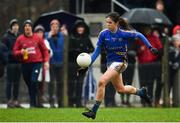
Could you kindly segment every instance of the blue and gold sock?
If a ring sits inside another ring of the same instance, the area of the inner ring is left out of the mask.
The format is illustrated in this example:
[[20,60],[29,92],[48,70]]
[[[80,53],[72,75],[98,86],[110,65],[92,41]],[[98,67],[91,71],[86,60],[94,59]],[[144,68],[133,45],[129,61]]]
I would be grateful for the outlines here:
[[137,95],[141,97],[145,94],[144,93],[142,89],[137,89],[136,95]]
[[96,101],[93,107],[92,106],[92,110],[95,114],[96,113],[101,103],[101,101]]

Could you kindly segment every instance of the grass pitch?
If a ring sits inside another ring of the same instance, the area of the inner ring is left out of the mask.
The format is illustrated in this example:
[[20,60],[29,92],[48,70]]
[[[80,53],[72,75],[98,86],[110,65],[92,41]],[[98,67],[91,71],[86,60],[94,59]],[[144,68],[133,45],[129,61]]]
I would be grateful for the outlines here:
[[94,122],[92,121],[99,122],[180,122],[180,108],[100,108],[97,114],[97,116],[95,120],[89,119],[81,115],[81,113],[85,110],[82,108],[62,108],[52,109],[48,108],[46,109],[0,109],[0,122],[33,122],[83,122]]

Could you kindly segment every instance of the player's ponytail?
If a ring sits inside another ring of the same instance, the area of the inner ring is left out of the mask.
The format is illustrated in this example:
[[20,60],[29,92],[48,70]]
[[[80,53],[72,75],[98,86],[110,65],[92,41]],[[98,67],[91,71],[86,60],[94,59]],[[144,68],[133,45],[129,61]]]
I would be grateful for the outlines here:
[[121,29],[126,30],[131,30],[130,26],[126,20],[120,17],[119,18],[119,25]]

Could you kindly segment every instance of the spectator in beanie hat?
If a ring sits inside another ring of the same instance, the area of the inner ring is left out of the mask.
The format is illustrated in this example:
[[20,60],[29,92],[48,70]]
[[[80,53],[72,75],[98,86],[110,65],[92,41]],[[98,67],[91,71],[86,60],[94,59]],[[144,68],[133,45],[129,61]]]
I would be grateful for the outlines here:
[[44,42],[49,51],[50,55],[51,58],[53,54],[53,53],[48,41],[45,39],[45,34],[44,36],[45,31],[44,27],[41,25],[37,25],[34,30],[35,34],[36,32],[38,36],[39,34],[40,38],[43,38],[44,40]]
[[48,50],[42,38],[38,38],[40,37],[38,35],[33,33],[32,28],[32,24],[31,20],[25,20],[23,24],[23,34],[18,37],[13,48],[13,53],[15,57],[19,59],[22,63],[22,69],[23,77],[28,88],[30,99],[30,107],[38,107],[37,102],[37,92],[38,78],[40,71],[41,66],[42,68],[42,63],[44,63],[44,69],[48,69],[49,67],[49,57]]
[[[23,32],[25,35],[29,35],[30,32],[32,32],[33,25],[31,20],[28,19],[24,21],[22,26],[23,30]],[[27,24],[32,28],[28,28],[25,34],[25,27]]]
[[10,26],[10,28],[11,30],[14,24],[20,25],[19,24],[17,19],[12,19],[9,24]]
[[36,32],[41,31],[44,33],[45,31],[44,27],[41,25],[37,25],[34,30],[34,32],[38,33]]
[[[44,90],[45,82],[48,82],[49,84],[50,80],[48,77],[50,76],[49,73],[49,69],[47,69],[45,70],[43,66],[42,68],[42,74],[40,74],[40,76],[38,78],[40,82],[38,84],[38,96],[37,103],[38,107],[43,108],[44,106],[43,107],[43,103],[44,99],[43,101]],[[52,50],[49,44],[49,43],[44,37],[45,30],[43,26],[41,25],[37,25],[34,30],[35,33],[41,38],[42,38],[45,44],[48,49],[50,57],[52,56]]]
[[9,27],[8,31],[4,34],[2,41],[6,46],[8,50],[7,55],[8,53],[8,62],[6,68],[6,76],[7,74],[6,81],[6,92],[7,106],[8,108],[12,108],[17,107],[15,108],[20,108],[21,106],[18,100],[19,94],[20,81],[21,71],[21,65],[13,55],[12,52],[13,47],[17,38],[19,35],[19,27],[18,20],[16,19],[12,19],[9,23]]
[[32,21],[29,19],[28,19],[24,21],[23,26],[24,28],[25,24],[31,24],[29,25],[33,26]]

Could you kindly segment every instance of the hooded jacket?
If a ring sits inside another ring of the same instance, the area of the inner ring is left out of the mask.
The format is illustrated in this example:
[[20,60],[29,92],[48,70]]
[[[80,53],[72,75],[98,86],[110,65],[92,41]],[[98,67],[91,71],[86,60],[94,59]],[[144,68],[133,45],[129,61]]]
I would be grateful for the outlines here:
[[[89,28],[85,22],[83,21],[76,21],[76,22],[72,31],[69,42],[69,62],[72,63],[76,63],[76,59],[79,54],[83,52],[90,53],[94,51],[94,48],[89,36],[90,32],[89,33]],[[80,34],[77,33],[77,28],[79,27],[84,27],[85,29],[84,33],[80,35]]]

